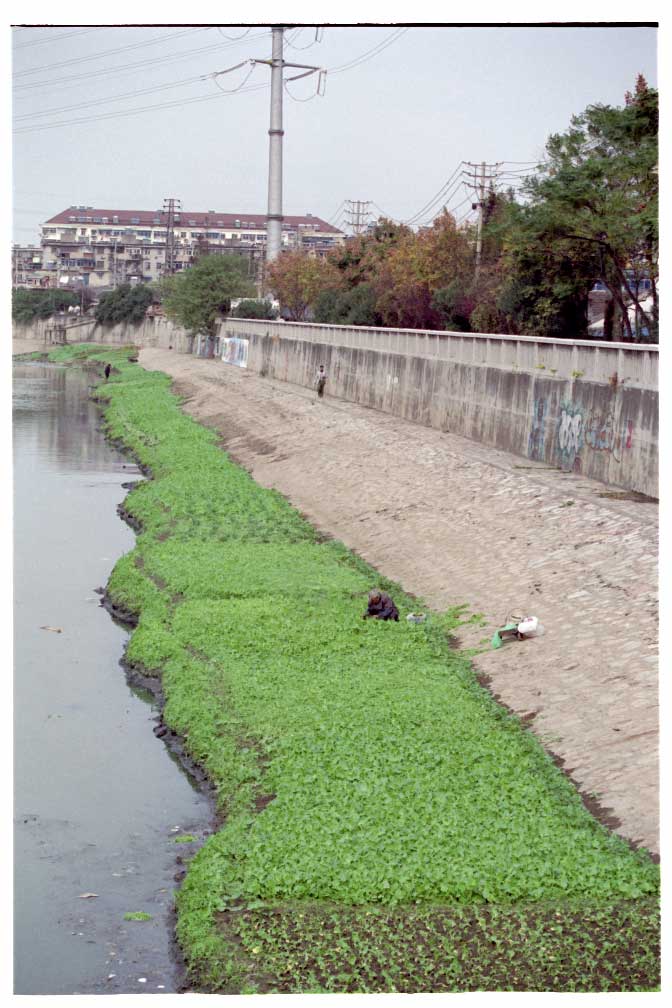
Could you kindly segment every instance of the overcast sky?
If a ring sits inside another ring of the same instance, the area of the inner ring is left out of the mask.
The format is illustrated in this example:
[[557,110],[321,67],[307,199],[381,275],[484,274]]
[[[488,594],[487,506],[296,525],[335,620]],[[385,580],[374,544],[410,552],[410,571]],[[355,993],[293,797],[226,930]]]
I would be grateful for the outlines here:
[[[655,27],[410,27],[382,24],[376,27],[325,27],[316,43],[315,28],[288,29],[285,60],[328,68],[324,96],[316,96],[315,76],[286,84],[284,107],[284,213],[312,213],[337,224],[344,218],[337,212],[345,199],[372,201],[371,211],[409,220],[439,192],[461,161],[507,162],[503,169],[517,173],[542,156],[548,135],[568,128],[571,116],[593,103],[620,105],[641,71],[651,85],[657,85]],[[180,197],[184,211],[266,212],[270,70],[246,64],[214,81],[209,75],[250,59],[270,57],[270,30],[262,25],[246,27],[86,27],[92,13],[78,21],[66,16],[52,28],[25,27],[12,30],[14,122],[13,151],[14,226],[12,241],[39,243],[39,225],[73,203],[108,209],[157,209],[168,196]],[[471,206],[462,184],[448,188],[448,204],[460,219]],[[285,69],[285,78],[302,71]],[[433,216],[440,204],[418,220]],[[241,91],[223,94],[218,87]],[[405,20],[414,12],[406,5]]]

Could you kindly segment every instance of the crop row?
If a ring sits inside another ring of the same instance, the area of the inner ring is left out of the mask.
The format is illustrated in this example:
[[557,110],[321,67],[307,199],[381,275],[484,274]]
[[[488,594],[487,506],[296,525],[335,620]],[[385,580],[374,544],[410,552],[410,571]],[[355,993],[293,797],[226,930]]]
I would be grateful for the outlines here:
[[[184,416],[165,376],[128,364],[125,352],[85,348],[93,362],[113,360],[115,377],[100,390],[109,436],[125,445],[152,476],[129,493],[124,508],[141,529],[135,549],[117,564],[107,587],[110,599],[139,620],[128,649],[128,661],[161,676],[166,700],[164,718],[215,782],[223,825],[195,855],[178,896],[178,934],[195,976],[217,989],[352,989],[307,967],[295,982],[282,986],[283,967],[254,932],[273,935],[281,957],[296,956],[277,928],[301,944],[301,927],[313,926],[315,915],[295,908],[332,906],[350,914],[350,934],[369,923],[371,907],[408,915],[420,908],[473,907],[614,906],[651,897],[658,891],[658,873],[645,851],[636,853],[592,819],[575,790],[528,731],[477,684],[466,657],[450,648],[447,635],[461,620],[459,609],[414,626],[403,618],[418,603],[395,588],[401,622],[361,621],[367,591],[381,577],[337,542],[324,542],[278,493],[261,488],[216,445],[216,435]],[[427,938],[427,955],[437,971],[446,960],[446,942]],[[373,971],[370,990],[400,989]]]

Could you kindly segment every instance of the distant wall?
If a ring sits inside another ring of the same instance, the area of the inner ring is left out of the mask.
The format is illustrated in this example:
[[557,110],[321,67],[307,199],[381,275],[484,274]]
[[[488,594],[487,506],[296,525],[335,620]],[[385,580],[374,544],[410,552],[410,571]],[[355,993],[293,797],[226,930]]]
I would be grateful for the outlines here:
[[[104,326],[97,323],[92,319],[66,323],[66,338],[68,343],[83,342],[118,345],[133,343],[139,346],[171,348],[178,352],[185,353],[192,352],[194,340],[182,327],[162,316],[147,317],[141,324],[121,323],[111,326]],[[27,326],[13,323],[13,336],[17,338],[47,340],[47,330],[54,328],[55,320],[37,320]]]
[[584,341],[573,343],[502,335],[438,333],[231,319],[221,323],[220,338],[247,342],[246,363],[252,371],[311,388],[320,363],[328,372],[327,394],[443,430],[608,483],[654,497],[658,497],[658,347]]

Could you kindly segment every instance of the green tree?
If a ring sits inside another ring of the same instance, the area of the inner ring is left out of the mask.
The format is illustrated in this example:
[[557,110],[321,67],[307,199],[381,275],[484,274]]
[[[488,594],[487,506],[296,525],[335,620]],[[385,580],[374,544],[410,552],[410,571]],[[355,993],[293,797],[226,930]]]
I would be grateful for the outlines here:
[[232,317],[254,319],[262,319],[273,320],[278,318],[278,311],[273,307],[272,302],[268,300],[252,299],[243,299],[230,313]]
[[241,256],[225,254],[203,256],[188,270],[163,279],[160,286],[164,310],[167,316],[177,322],[194,335],[201,333],[213,337],[218,316],[229,314],[231,299],[237,297],[254,297],[255,287],[249,276],[248,260]]
[[345,290],[329,289],[321,292],[316,301],[314,311],[314,320],[317,322],[357,326],[378,326],[382,324],[382,320],[376,309],[376,293],[368,283],[361,283],[356,286]]
[[[626,94],[624,108],[593,104],[580,115],[573,117],[568,132],[551,136],[547,144],[547,159],[539,176],[529,181],[525,188],[529,202],[522,212],[522,228],[517,237],[527,241],[533,235],[527,256],[540,249],[546,266],[554,265],[545,274],[545,283],[554,276],[552,285],[556,295],[565,291],[570,302],[577,298],[577,281],[581,281],[586,296],[594,280],[600,278],[608,288],[623,319],[628,339],[640,339],[644,331],[654,338],[658,328],[657,278],[658,274],[658,93],[639,75],[634,95]],[[646,311],[637,297],[639,282],[646,275],[652,282],[652,308]],[[521,246],[514,241],[514,257],[520,256]],[[634,323],[629,316],[628,305],[634,305]]]
[[104,325],[112,325],[125,322],[134,323],[141,323],[145,317],[146,310],[155,300],[155,294],[149,286],[141,284],[134,286],[123,284],[111,291],[104,293],[101,297],[95,311],[95,317],[97,322]]
[[58,312],[66,310],[70,306],[80,305],[80,295],[71,291],[55,289],[37,289],[16,288],[12,290],[12,319],[19,323],[28,324],[38,319],[46,319]]

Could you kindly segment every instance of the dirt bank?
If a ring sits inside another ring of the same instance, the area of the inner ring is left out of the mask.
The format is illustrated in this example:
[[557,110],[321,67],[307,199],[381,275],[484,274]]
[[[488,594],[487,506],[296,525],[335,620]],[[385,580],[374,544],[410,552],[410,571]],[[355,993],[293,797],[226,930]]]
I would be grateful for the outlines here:
[[467,441],[328,397],[319,403],[311,391],[266,379],[217,362],[150,348],[141,351],[140,364],[170,374],[189,414],[219,431],[224,447],[263,485],[278,489],[319,528],[335,535],[366,560],[438,609],[461,603],[485,617],[486,628],[466,627],[460,641],[466,647],[480,647],[509,614],[537,614],[547,630],[542,638],[479,653],[474,664],[503,702],[522,716],[586,794],[611,813],[616,830],[632,841],[658,852],[657,679],[657,505],[626,499],[601,484]]

